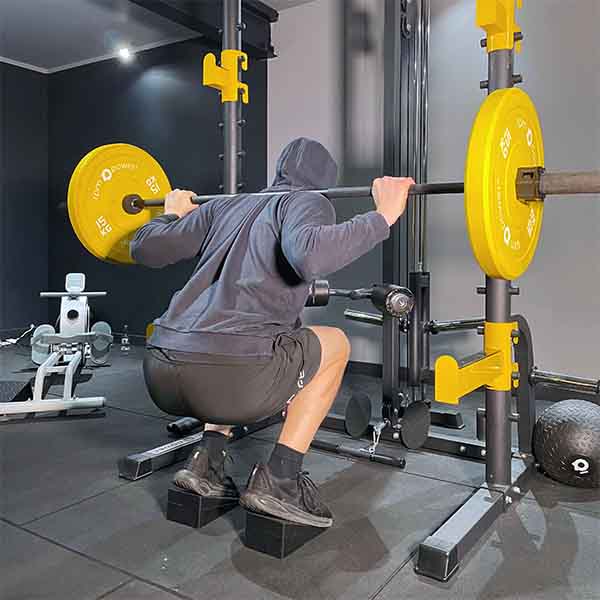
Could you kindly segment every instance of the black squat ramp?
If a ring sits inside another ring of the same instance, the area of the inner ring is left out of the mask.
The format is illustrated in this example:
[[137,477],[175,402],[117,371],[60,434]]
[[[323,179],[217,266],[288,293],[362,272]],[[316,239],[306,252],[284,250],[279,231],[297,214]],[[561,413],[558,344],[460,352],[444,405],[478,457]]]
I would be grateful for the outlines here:
[[245,546],[261,553],[280,559],[285,558],[308,542],[328,529],[296,524],[283,520],[249,511],[246,511],[246,522],[245,535],[243,541]]
[[173,485],[168,489],[167,513],[166,515],[168,520],[192,527],[197,528],[203,527],[231,510],[239,506],[237,499],[214,497],[204,497],[192,492],[177,487]]

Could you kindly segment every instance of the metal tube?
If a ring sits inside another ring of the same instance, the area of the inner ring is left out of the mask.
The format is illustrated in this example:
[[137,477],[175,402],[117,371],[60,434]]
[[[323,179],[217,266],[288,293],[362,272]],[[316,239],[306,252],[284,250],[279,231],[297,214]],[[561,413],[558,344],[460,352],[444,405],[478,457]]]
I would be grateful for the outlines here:
[[382,325],[383,329],[382,339],[384,360],[382,366],[382,418],[390,421],[392,427],[394,427],[402,416],[403,410],[400,405],[401,396],[400,393],[400,365],[401,351],[400,334],[402,327],[400,320],[392,317],[388,314],[384,312]]
[[84,291],[80,292],[40,292],[40,298],[55,298],[70,297],[74,298],[81,297],[87,297],[91,298],[96,297],[102,297],[107,296],[107,292],[87,292]]
[[499,50],[488,54],[488,91],[490,95],[495,90],[513,87],[513,50]]
[[3,415],[26,415],[43,412],[57,412],[66,411],[74,409],[89,409],[100,408],[104,406],[106,401],[104,397],[91,397],[89,398],[76,398],[66,401],[62,399],[51,399],[4,402],[0,403],[0,410]]
[[42,400],[45,379],[48,373],[60,360],[62,354],[61,352],[53,351],[48,357],[38,368],[35,379],[33,394],[33,400],[38,401]]
[[[422,32],[421,13],[422,3],[419,1],[414,4],[415,17],[413,29],[414,41],[409,50],[409,78],[412,84],[408,98],[409,102],[414,100],[414,106],[409,106],[409,136],[413,137],[412,154],[410,158],[411,163],[409,171],[417,182],[422,182],[420,169],[421,159],[420,150],[421,98],[420,92],[421,76],[420,64],[421,54],[421,36]],[[419,257],[421,222],[421,205],[420,198],[416,197],[410,206],[411,251],[409,272],[415,272],[421,270]],[[409,332],[409,347],[411,344]],[[409,348],[409,362],[411,352]]]
[[63,394],[63,401],[68,402],[73,400],[73,385],[75,373],[82,360],[82,351],[78,350],[70,359],[64,371]]
[[542,371],[533,368],[530,378],[532,384],[536,385],[541,384],[546,386],[559,388],[566,391],[578,392],[587,394],[596,395],[600,394],[600,381],[586,378],[581,378],[564,374]]
[[[409,190],[409,196],[424,194],[446,195],[459,194],[464,193],[464,184],[461,182],[449,182],[445,183],[415,184]],[[371,186],[361,186],[359,187],[342,187],[313,190],[305,190],[321,194],[330,199],[351,198],[366,198],[371,197]],[[124,200],[134,198],[131,203],[136,208],[164,206],[164,198],[148,199],[142,199],[129,195]],[[228,193],[226,194],[216,194],[198,195],[191,198],[192,202],[196,204],[201,204],[216,199],[224,199],[236,197],[236,193]],[[252,196],[281,196],[288,195],[292,192],[289,190],[285,191],[269,192],[259,192],[251,193]],[[291,190],[294,191],[304,191],[302,190]]]
[[[407,378],[407,383],[410,388],[415,388],[421,385],[421,371],[420,354],[421,342],[419,329],[418,314],[418,310],[413,313],[413,315],[409,322],[408,333]],[[416,306],[419,307],[419,303],[421,299],[419,294],[416,298]]]
[[511,439],[510,404],[510,392],[492,390],[487,387],[485,391],[486,429],[486,482],[491,485],[511,485],[511,460],[512,456]]
[[[417,123],[418,148],[419,160],[417,166],[418,181],[427,181],[428,149],[428,69],[430,0],[422,0],[420,4],[419,25],[419,45],[418,74],[418,93],[419,107]],[[418,212],[417,210],[416,235],[417,245],[415,249],[415,264],[417,272],[426,270],[427,260],[427,197],[423,195],[417,198]]]
[[329,289],[329,297],[342,297],[354,300],[367,299],[371,298],[372,294],[372,288],[346,289],[334,288]]
[[[499,391],[486,388],[485,393],[486,427],[486,482],[490,485],[510,485],[512,480],[511,464],[512,456],[511,416],[511,391]],[[486,277],[486,290],[485,317],[487,322],[505,323],[510,321],[511,309],[510,281]],[[513,87],[513,50],[500,50],[488,53],[488,93],[492,94],[495,90]]]
[[542,196],[551,195],[562,195],[585,194],[600,193],[600,170],[587,172],[555,172],[557,173],[544,172],[540,178],[540,191]]
[[511,312],[510,305],[510,281],[497,279],[486,277],[486,297],[485,308],[486,322],[504,323],[510,321]]
[[474,330],[484,325],[484,319],[467,319],[461,320],[439,321],[430,321],[426,327],[430,333],[434,334],[458,331]]
[[423,281],[420,273],[412,271],[409,275],[409,287],[415,296],[415,303],[416,309],[412,314],[408,323],[408,343],[407,366],[407,383],[413,394],[416,388],[421,386],[422,356],[422,326],[420,321],[421,307],[423,303]]
[[371,313],[356,310],[352,309],[346,309],[344,312],[344,317],[349,320],[359,322],[366,324],[383,326],[383,317],[381,314]]
[[[241,131],[240,127],[241,117],[240,101],[225,102],[223,106],[224,163],[224,172],[223,189],[226,194],[235,194],[238,190],[239,156],[241,149]],[[241,50],[241,0],[223,0],[223,49]]]
[[430,273],[423,273],[427,278],[427,286],[423,286],[422,301],[421,305],[417,307],[419,313],[421,342],[421,377],[422,381],[421,394],[421,400],[424,401],[427,399],[427,385],[425,375],[430,369],[431,354],[430,345],[430,335],[427,326],[431,318],[430,285]]

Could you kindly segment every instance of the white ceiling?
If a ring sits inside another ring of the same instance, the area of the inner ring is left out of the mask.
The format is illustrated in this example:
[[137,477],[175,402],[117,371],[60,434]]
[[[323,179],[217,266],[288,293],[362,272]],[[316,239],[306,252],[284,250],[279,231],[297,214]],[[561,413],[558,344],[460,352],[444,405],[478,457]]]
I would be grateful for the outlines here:
[[[0,59],[44,72],[51,72],[113,56],[119,47],[125,45],[135,50],[144,49],[198,36],[196,32],[176,24],[126,0],[0,0]],[[267,0],[267,4],[281,11],[313,0]]]
[[199,35],[126,0],[0,0],[0,57],[44,71],[51,71],[113,55],[119,46],[126,45],[136,49],[151,47]]

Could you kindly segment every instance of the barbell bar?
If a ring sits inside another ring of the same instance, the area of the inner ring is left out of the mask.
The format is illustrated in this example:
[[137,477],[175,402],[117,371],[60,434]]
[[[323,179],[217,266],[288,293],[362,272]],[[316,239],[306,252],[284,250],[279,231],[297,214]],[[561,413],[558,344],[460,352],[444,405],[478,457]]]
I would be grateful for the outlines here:
[[[547,172],[539,168],[524,168],[519,170],[515,183],[517,192],[517,198],[523,202],[539,200],[551,195],[568,195],[600,193],[600,171],[580,172]],[[464,194],[464,182],[445,182],[441,183],[413,184],[409,189],[408,196],[425,195],[441,195]],[[338,187],[322,189],[298,190],[318,193],[330,199],[353,198],[363,198],[372,196],[372,190],[370,186],[358,186],[356,187]],[[158,207],[163,207],[165,203],[165,198],[142,199],[138,194],[128,194],[123,199],[123,210],[130,214],[137,214],[145,208]],[[193,204],[200,205],[215,199],[233,199],[241,194],[209,194],[207,195],[195,195],[190,199]],[[289,195],[291,191],[277,191],[275,192],[256,192],[244,194],[251,197],[283,196]]]
[[[464,184],[460,182],[448,182],[443,183],[414,184],[409,189],[409,195],[437,195],[464,194]],[[338,187],[323,189],[297,190],[298,191],[308,191],[320,194],[330,199],[351,198],[363,198],[372,196],[371,186],[358,186],[356,187]],[[130,214],[136,214],[145,208],[165,206],[165,198],[142,199],[138,194],[128,194],[123,199],[123,209]],[[201,204],[216,199],[233,199],[241,194],[224,194],[208,195],[196,195],[191,198],[192,204]],[[283,196],[291,194],[289,191],[258,192],[243,194],[252,197]]]

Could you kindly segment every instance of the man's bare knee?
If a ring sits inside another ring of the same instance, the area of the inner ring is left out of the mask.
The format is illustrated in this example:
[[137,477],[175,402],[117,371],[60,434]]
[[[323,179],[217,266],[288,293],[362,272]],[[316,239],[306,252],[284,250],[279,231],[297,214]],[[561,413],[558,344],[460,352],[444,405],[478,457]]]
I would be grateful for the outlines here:
[[320,340],[321,346],[321,367],[327,366],[335,362],[341,362],[345,363],[349,360],[351,349],[350,341],[344,331],[338,328],[330,327],[322,327],[318,326],[311,328]]

